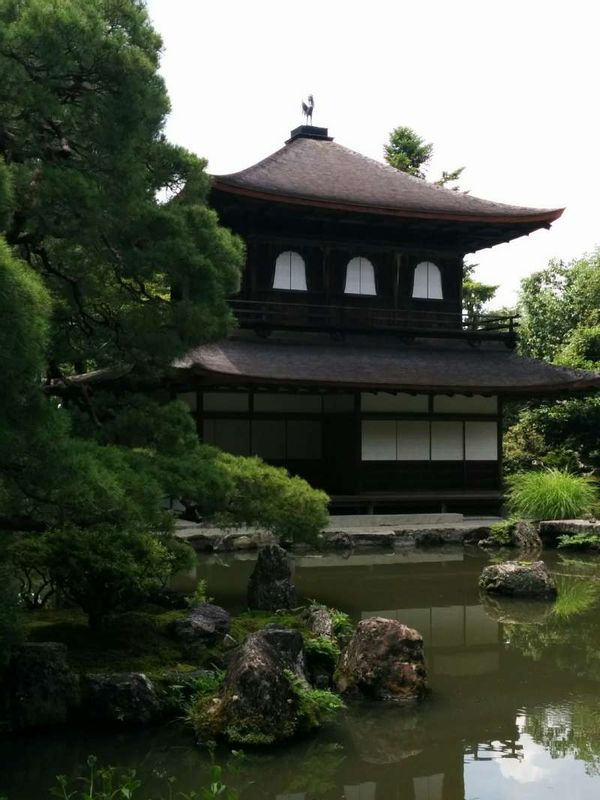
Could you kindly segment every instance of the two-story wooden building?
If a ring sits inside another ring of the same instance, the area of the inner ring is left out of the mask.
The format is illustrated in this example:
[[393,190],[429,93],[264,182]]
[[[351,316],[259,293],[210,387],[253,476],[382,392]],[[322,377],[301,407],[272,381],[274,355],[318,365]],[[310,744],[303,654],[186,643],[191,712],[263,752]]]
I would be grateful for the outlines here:
[[501,494],[501,419],[503,399],[587,389],[600,384],[600,376],[519,357],[515,352],[516,331],[514,318],[466,320],[461,312],[463,255],[548,227],[562,214],[562,209],[535,209],[505,205],[444,189],[365,157],[334,142],[326,129],[301,125],[281,149],[249,169],[214,178],[211,200],[223,223],[242,236],[247,245],[247,264],[241,292],[231,300],[240,328],[229,340],[199,346],[176,363],[176,392],[191,405],[203,440],[237,454],[256,454],[299,475],[332,494],[336,505],[351,507],[376,505],[462,508],[474,501],[496,504]]

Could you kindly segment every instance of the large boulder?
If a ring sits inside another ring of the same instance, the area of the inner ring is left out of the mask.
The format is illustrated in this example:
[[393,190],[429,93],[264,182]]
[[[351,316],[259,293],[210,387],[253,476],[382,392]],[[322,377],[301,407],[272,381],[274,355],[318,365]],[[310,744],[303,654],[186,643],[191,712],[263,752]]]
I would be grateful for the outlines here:
[[291,609],[296,603],[296,591],[291,579],[291,572],[286,552],[278,545],[266,545],[259,551],[255,568],[250,577],[248,585],[248,607],[257,610],[275,611],[281,609]]
[[303,620],[307,628],[316,636],[322,636],[332,640],[335,639],[333,619],[329,610],[326,606],[316,605],[310,605],[303,614]]
[[508,562],[490,565],[483,570],[479,579],[479,588],[487,593],[518,597],[524,597],[546,599],[554,599],[557,594],[556,586],[542,561],[532,562]]
[[123,724],[127,725],[146,724],[155,720],[161,715],[163,709],[157,692],[152,682],[143,673],[127,672],[125,673],[100,673],[84,675],[82,683],[82,704],[81,711],[85,721],[106,724]]
[[539,522],[523,521],[517,522],[512,532],[513,545],[524,551],[537,554],[543,549],[543,543],[539,531]]
[[191,608],[186,616],[173,622],[171,626],[171,631],[174,637],[189,650],[213,644],[222,639],[229,631],[231,619],[230,614],[224,609],[219,606],[209,603],[201,603]]
[[62,643],[45,642],[41,643],[28,643],[21,646],[14,652],[9,666],[7,684],[11,725],[14,730],[52,726],[66,723],[71,712],[77,705],[79,698],[78,678],[69,667],[67,659],[67,647]]
[[380,700],[401,701],[422,699],[427,691],[427,685],[422,636],[416,631],[396,621],[380,617],[360,621],[342,656],[336,672],[337,689],[342,693]]
[[273,629],[250,634],[233,654],[228,667],[220,696],[209,700],[198,710],[202,720],[197,730],[201,737],[224,737],[233,743],[266,744],[291,737],[297,731],[297,697],[289,678],[290,672],[295,672],[301,660],[302,638],[299,632],[282,629]]

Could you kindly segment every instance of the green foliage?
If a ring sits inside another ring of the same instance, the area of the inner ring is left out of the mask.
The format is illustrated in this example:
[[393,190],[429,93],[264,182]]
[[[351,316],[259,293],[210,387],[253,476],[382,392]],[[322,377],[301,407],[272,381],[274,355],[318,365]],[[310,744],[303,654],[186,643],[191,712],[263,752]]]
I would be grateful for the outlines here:
[[334,633],[337,639],[343,644],[351,638],[354,628],[351,619],[347,613],[334,609],[330,609]]
[[258,631],[271,624],[276,624],[281,627],[297,629],[308,636],[308,631],[303,621],[300,613],[284,612],[248,611],[235,616],[231,621],[230,632],[233,637],[236,641],[241,642],[245,639],[248,634]]
[[511,546],[513,541],[512,537],[513,531],[517,521],[511,518],[492,524],[490,527],[491,534],[490,538],[497,546]]
[[320,727],[323,723],[333,718],[338,711],[346,707],[340,697],[331,691],[325,690],[313,689],[293,672],[286,670],[285,674],[296,698],[297,703],[296,714],[297,725],[299,730],[309,730]]
[[466,316],[469,322],[476,324],[482,313],[485,304],[492,300],[496,293],[498,286],[484,284],[474,279],[475,264],[463,264],[463,271],[462,294],[462,304],[463,312]]
[[518,473],[509,477],[507,481],[508,488],[507,501],[512,513],[520,517],[539,519],[565,519],[581,517],[591,514],[598,505],[599,497],[596,481],[586,476],[577,476],[558,469],[550,469],[539,472]]
[[[552,361],[562,366],[600,370],[600,249],[592,253],[569,263],[551,261],[546,269],[535,273],[523,281],[518,306],[521,316],[520,349],[523,354]],[[600,468],[600,444],[597,433],[600,422],[600,397],[596,395],[574,397],[551,402],[529,403],[521,409],[515,422],[505,435],[505,468],[508,473],[534,466],[553,467],[583,473]]]
[[591,370],[596,370],[600,364],[600,325],[595,325],[588,327],[580,327],[576,328],[568,334],[564,345],[558,352],[555,358],[557,364]]
[[329,499],[324,492],[311,488],[307,482],[296,476],[290,477],[286,470],[268,465],[257,458],[242,458],[223,453],[218,460],[233,483],[233,490],[228,500],[227,510],[220,516],[224,522],[243,523],[264,527],[284,539],[308,542],[314,542],[327,523],[327,507]]
[[520,339],[520,349],[523,354],[552,361],[573,336],[578,337],[577,328],[593,328],[600,325],[600,249],[587,256],[568,263],[551,261],[546,269],[535,273],[522,281],[518,305],[521,316]]
[[189,607],[192,608],[200,604],[212,602],[213,598],[208,595],[207,582],[205,579],[199,579],[193,593],[185,598]]
[[592,580],[587,582],[571,575],[558,575],[555,580],[558,592],[558,596],[552,610],[553,615],[561,619],[569,619],[587,611],[595,605],[600,598],[600,582]]
[[423,167],[427,166],[433,154],[433,144],[427,142],[409,127],[401,126],[394,129],[390,134],[388,143],[384,147],[384,153],[385,159],[390,166],[419,178],[424,178]]
[[120,770],[111,766],[99,768],[96,756],[88,756],[87,762],[88,772],[71,781],[64,775],[57,776],[56,786],[50,788],[50,796],[62,800],[136,800],[173,800],[176,796],[180,800],[209,800],[214,797],[223,800],[238,800],[239,794],[222,782],[223,768],[215,764],[211,766],[207,783],[198,790],[187,793],[179,792],[175,795],[175,780],[165,776],[165,793],[149,795],[145,793],[143,798],[138,790],[144,790],[135,770]]
[[317,636],[319,637],[305,638],[304,644],[304,648],[307,658],[314,659],[325,660],[335,667],[337,664],[340,654],[340,649],[336,642],[326,636]]
[[[168,536],[131,531],[127,532],[108,527],[85,529],[65,529],[36,534],[35,548],[30,547],[30,537],[22,537],[12,546],[16,562],[30,563],[36,557],[35,565],[40,573],[45,574],[63,597],[82,608],[87,615],[91,628],[101,628],[109,615],[139,605],[157,588],[162,587],[173,573],[193,563],[193,552],[189,546],[171,540]],[[26,556],[22,556],[22,548],[27,548]]]
[[224,298],[237,288],[243,255],[242,243],[218,225],[216,214],[205,206],[209,183],[202,160],[165,140],[163,130],[170,103],[158,71],[161,40],[152,28],[144,4],[130,0],[63,1],[58,5],[52,0],[4,0],[0,6],[0,81],[2,85],[0,147],[11,204],[4,212],[7,241],[43,277],[55,300],[55,321],[51,345],[52,358],[58,363],[86,361],[101,367],[125,360],[142,368],[167,362],[190,344],[197,344],[198,330],[206,337],[224,334],[232,321]]
[[[421,179],[425,178],[424,168],[427,167],[433,155],[433,143],[428,143],[412,129],[406,126],[396,127],[390,134],[388,143],[384,147],[384,158],[389,165],[401,171]],[[444,187],[459,180],[465,167],[461,167],[450,171],[443,171],[441,177],[433,183],[438,186]],[[455,191],[459,190],[458,186],[450,187]]]
[[[87,623],[87,618],[79,608],[65,609],[48,609],[22,613],[21,621],[28,640],[37,642],[50,641],[63,642],[68,648],[70,665],[78,672],[143,672],[154,679],[165,678],[176,684],[183,683],[188,672],[194,670],[196,666],[188,663],[186,652],[171,635],[169,626],[185,612],[146,610],[132,611],[110,617],[101,630],[92,630]],[[177,680],[173,680],[173,672],[178,674]]]
[[600,550],[600,534],[586,533],[579,533],[577,534],[566,534],[558,537],[558,548],[562,549],[581,550]]

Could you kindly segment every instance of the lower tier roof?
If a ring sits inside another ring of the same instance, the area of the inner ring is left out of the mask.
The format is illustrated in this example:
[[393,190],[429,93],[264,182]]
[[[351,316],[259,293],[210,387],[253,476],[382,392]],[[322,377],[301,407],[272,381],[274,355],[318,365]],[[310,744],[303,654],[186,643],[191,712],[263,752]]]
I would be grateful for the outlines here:
[[373,389],[392,391],[434,391],[443,393],[544,394],[600,387],[600,373],[553,365],[521,356],[501,345],[487,342],[476,348],[466,342],[426,339],[404,342],[397,339],[353,336],[336,343],[326,336],[306,334],[284,335],[264,340],[249,332],[240,332],[236,337],[196,347],[173,364],[180,378],[187,372],[213,383],[299,384],[334,388]]

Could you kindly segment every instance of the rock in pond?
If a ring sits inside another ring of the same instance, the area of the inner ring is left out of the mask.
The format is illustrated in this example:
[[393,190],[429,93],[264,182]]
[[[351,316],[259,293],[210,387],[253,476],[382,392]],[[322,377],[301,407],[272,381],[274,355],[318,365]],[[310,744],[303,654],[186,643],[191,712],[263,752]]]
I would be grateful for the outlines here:
[[209,603],[201,603],[191,608],[186,616],[173,622],[171,626],[171,630],[174,637],[185,646],[191,649],[212,644],[223,638],[229,631],[231,619],[230,614],[222,607]]
[[508,562],[490,565],[483,570],[479,579],[479,586],[481,590],[493,594],[498,594],[515,597],[524,597],[546,599],[554,599],[557,594],[556,586],[542,561],[532,562]]
[[360,622],[342,655],[336,673],[337,688],[341,693],[381,700],[397,701],[418,700],[426,695],[427,687],[422,635],[397,621],[379,617],[375,617]]
[[10,662],[7,678],[7,684],[11,725],[14,730],[19,730],[63,724],[67,721],[79,698],[78,678],[69,667],[67,659],[67,648],[63,643],[44,642],[42,643],[27,643],[17,648]]
[[514,545],[522,550],[534,552],[536,553],[542,550],[543,544],[539,531],[540,527],[539,522],[519,521],[516,524],[512,532],[512,540]]
[[332,616],[329,610],[326,606],[316,605],[312,605],[307,608],[303,615],[303,619],[308,629],[317,636],[323,636],[332,640],[335,638],[333,621]]
[[81,711],[85,720],[108,724],[146,724],[156,719],[161,715],[162,709],[156,689],[150,680],[143,673],[127,672],[125,673],[98,673],[85,675],[82,680],[82,704]]
[[288,676],[291,671],[299,676],[303,663],[303,642],[301,634],[297,631],[273,627],[249,635],[232,655],[221,692],[219,697],[207,702],[202,710],[204,718],[199,735],[224,737],[232,742],[251,744],[265,744],[288,738],[296,732],[298,724],[296,716],[297,698]]
[[248,585],[248,605],[250,609],[272,611],[292,608],[296,601],[296,591],[291,579],[291,572],[286,551],[278,545],[263,546],[259,551],[255,568],[250,577]]

